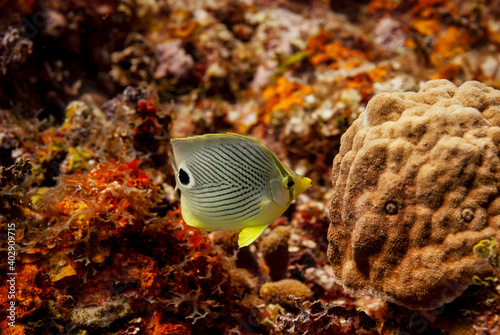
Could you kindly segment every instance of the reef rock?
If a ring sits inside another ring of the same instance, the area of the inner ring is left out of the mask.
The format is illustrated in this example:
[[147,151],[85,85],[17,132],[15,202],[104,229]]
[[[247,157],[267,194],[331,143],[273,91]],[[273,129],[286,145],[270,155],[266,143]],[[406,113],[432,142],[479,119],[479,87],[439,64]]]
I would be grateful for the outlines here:
[[313,295],[313,293],[310,288],[300,281],[293,279],[285,279],[275,282],[268,282],[262,285],[259,292],[262,299],[263,299],[269,303],[279,304],[284,307],[292,309],[296,308],[295,298],[303,301],[307,301],[311,299]]
[[333,184],[334,190],[330,212],[329,243],[329,259],[333,268],[336,281],[352,294],[371,294],[413,309],[433,309],[456,298],[471,284],[473,275],[486,276],[493,270],[488,262],[473,253],[473,247],[482,240],[493,237],[500,238],[500,162],[499,155],[500,133],[500,92],[478,82],[470,81],[458,87],[446,80],[428,81],[417,93],[379,93],[368,104],[366,109],[342,137],[340,152],[333,161]]

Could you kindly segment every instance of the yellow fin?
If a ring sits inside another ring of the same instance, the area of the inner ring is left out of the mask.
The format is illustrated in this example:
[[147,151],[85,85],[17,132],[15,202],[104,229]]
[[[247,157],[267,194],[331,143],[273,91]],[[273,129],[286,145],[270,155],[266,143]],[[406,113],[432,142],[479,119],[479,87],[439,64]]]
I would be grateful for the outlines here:
[[255,241],[262,233],[268,226],[268,224],[265,225],[253,227],[249,227],[245,228],[240,232],[238,242],[239,248],[241,248],[249,245]]

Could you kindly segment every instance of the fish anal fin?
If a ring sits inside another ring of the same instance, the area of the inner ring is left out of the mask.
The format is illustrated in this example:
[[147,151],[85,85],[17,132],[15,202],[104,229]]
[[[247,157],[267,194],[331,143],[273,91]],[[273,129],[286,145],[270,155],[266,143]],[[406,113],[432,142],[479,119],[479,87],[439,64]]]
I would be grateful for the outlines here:
[[[187,225],[193,227],[201,229],[205,229],[206,228],[204,224],[198,220],[196,216],[192,213],[188,206],[181,200],[181,211],[182,217]],[[181,197],[182,199],[182,194]]]
[[241,231],[239,235],[238,242],[239,248],[241,248],[249,245],[255,241],[262,233],[268,226],[268,224],[264,224],[266,225],[245,228]]

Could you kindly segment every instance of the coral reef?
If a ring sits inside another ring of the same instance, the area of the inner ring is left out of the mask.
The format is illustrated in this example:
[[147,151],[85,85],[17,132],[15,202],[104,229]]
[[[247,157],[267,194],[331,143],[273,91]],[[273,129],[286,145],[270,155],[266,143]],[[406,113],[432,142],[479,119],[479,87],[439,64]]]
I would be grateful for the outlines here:
[[482,278],[477,275],[473,276],[472,280],[477,284],[485,285],[493,289],[496,293],[500,293],[500,287],[499,283],[500,277],[500,260],[497,245],[498,247],[497,241],[494,236],[491,239],[483,240],[476,244],[473,249],[474,253],[478,254],[482,259],[487,259],[490,264],[494,269],[494,276],[490,276]]
[[353,305],[323,305],[320,301],[302,303],[296,300],[297,305],[301,312],[295,317],[290,314],[282,315],[278,316],[278,326],[287,333],[293,334],[297,333],[309,335],[316,334],[325,334],[329,333],[336,334],[351,334],[355,333],[372,334],[377,334],[376,327],[376,321],[362,311],[357,311]]
[[[54,188],[42,194],[35,195],[34,204],[37,208],[33,211],[41,218],[37,221],[25,223],[17,228],[24,229],[24,240],[21,246],[30,257],[39,253],[47,255],[46,246],[58,245],[57,253],[61,251],[81,256],[73,261],[83,261],[87,264],[92,263],[103,263],[109,255],[109,240],[120,238],[121,234],[135,233],[141,230],[145,222],[150,215],[150,211],[157,200],[156,188],[150,182],[149,177],[139,169],[137,160],[122,164],[99,164],[94,168],[86,173],[79,173],[65,178]],[[61,263],[69,263],[58,256],[59,260],[52,260],[59,268]],[[59,273],[51,276],[53,282],[62,275]],[[74,271],[65,271],[70,275]]]
[[275,281],[283,279],[286,274],[288,267],[289,259],[288,240],[290,236],[289,228],[284,226],[278,226],[270,234],[263,239],[260,246],[266,265],[269,267],[271,279]]
[[72,311],[71,318],[77,326],[91,326],[95,328],[103,328],[107,327],[116,320],[126,316],[133,312],[129,301],[125,299],[114,298],[105,302],[105,305],[85,307],[76,308]]
[[307,301],[312,298],[313,294],[312,292],[306,285],[299,281],[294,279],[284,279],[276,282],[269,282],[262,285],[259,292],[261,297],[267,302],[272,303],[279,304],[286,307],[292,308],[295,306],[295,302],[291,296],[303,301]]
[[473,275],[486,276],[492,272],[491,266],[473,253],[473,247],[483,239],[500,236],[498,221],[498,190],[500,161],[497,150],[500,139],[498,117],[500,109],[500,92],[481,83],[470,81],[457,87],[447,80],[428,81],[417,93],[382,93],[372,99],[365,110],[343,137],[340,151],[333,164],[333,180],[334,190],[330,212],[332,222],[329,231],[329,256],[337,282],[350,292],[357,294],[374,294],[390,301],[416,309],[434,309],[456,298],[471,284]]

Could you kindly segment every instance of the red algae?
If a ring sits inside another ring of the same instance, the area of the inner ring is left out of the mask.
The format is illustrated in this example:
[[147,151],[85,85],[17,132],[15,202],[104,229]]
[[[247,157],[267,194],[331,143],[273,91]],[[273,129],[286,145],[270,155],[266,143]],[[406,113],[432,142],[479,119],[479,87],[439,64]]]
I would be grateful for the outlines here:
[[21,243],[26,246],[26,253],[40,253],[44,245],[51,249],[50,245],[57,244],[61,250],[75,254],[75,249],[82,253],[76,261],[103,263],[106,257],[106,247],[100,244],[124,233],[132,233],[140,231],[152,208],[157,198],[156,187],[150,183],[150,179],[143,171],[138,168],[138,160],[122,164],[113,163],[99,164],[93,169],[86,173],[77,173],[62,179],[57,186],[43,194],[36,195],[34,201],[37,208],[34,212],[39,215],[43,227],[41,231],[30,231],[29,227],[25,228],[25,238]]
[[376,328],[376,321],[362,311],[357,311],[355,306],[347,304],[334,306],[328,305],[322,305],[320,301],[312,303],[308,302],[304,304],[296,302],[300,312],[295,319],[291,314],[279,315],[277,319],[281,329],[289,333],[314,334],[324,334],[328,333],[341,334],[352,334],[356,333],[371,334],[377,334]]
[[182,324],[177,324],[166,322],[162,319],[163,314],[159,312],[155,312],[147,326],[145,330],[145,334],[150,335],[160,335],[164,334],[169,335],[191,335],[192,333],[187,327]]

